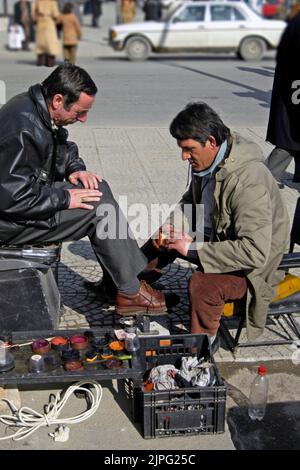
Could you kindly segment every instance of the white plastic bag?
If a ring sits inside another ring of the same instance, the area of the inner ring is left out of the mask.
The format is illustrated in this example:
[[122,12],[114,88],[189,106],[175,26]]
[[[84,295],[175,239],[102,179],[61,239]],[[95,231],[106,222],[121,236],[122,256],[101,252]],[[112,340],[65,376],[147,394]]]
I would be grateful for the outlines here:
[[11,50],[18,50],[22,49],[22,42],[23,42],[25,38],[24,31],[22,26],[18,24],[14,24],[9,27],[8,40],[8,48]]

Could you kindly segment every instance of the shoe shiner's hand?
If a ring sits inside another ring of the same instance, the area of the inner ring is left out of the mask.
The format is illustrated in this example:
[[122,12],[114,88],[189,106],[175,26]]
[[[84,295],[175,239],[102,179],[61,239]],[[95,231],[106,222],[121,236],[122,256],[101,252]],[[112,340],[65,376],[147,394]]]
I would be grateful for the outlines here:
[[169,239],[173,236],[173,232],[174,228],[173,225],[167,224],[166,224],[159,228],[159,229],[153,237],[153,244],[156,249],[162,251],[160,250],[168,249],[169,241]]
[[69,182],[72,184],[77,185],[79,181],[80,182],[81,182],[85,189],[98,189],[98,186],[102,179],[98,174],[88,171],[78,171],[71,174],[70,174],[69,178]]
[[182,255],[187,257],[188,252],[193,241],[192,237],[189,234],[183,233],[179,230],[175,228],[173,230],[172,237],[169,239],[168,248],[170,250],[174,249]]
[[99,201],[102,195],[102,194],[99,190],[91,189],[68,189],[68,191],[70,195],[69,209],[78,209],[76,208],[90,210],[94,209],[94,206],[90,204],[85,204],[88,202],[95,202]]

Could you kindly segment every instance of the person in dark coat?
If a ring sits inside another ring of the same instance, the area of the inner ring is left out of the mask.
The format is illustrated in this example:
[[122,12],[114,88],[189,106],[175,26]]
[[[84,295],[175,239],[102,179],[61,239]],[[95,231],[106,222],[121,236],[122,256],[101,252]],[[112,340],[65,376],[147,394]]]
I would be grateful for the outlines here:
[[102,14],[102,1],[100,0],[91,0],[92,21],[92,27],[99,27],[99,21],[100,17]]
[[161,19],[162,13],[161,7],[160,0],[146,0],[143,9],[144,13],[145,11],[145,16],[144,20],[147,21],[158,21]]
[[276,146],[267,159],[265,163],[275,178],[279,179],[294,157],[295,163],[295,169],[293,182],[300,183],[300,63],[299,59],[300,55],[300,13],[298,13],[290,22],[284,32],[277,50],[276,65],[273,86],[269,119],[266,140]]
[[14,8],[14,22],[22,26],[24,31],[24,41],[22,41],[22,49],[26,51],[29,50],[29,43],[34,41],[35,39],[33,22],[31,10],[31,2],[24,0],[20,0],[15,3]]
[[126,219],[121,212],[109,186],[98,174],[87,170],[75,143],[68,141],[68,133],[64,126],[78,122],[84,123],[96,97],[97,87],[86,71],[74,65],[65,64],[56,68],[42,83],[31,86],[28,91],[12,98],[0,109],[0,245],[8,245],[21,246],[27,244],[54,243],[75,240],[88,236],[100,265],[109,273],[117,290],[115,302],[117,312],[121,315],[144,313],[150,314],[167,310],[163,294],[154,290],[145,283],[140,283],[137,276],[145,268],[147,261],[129,230]]

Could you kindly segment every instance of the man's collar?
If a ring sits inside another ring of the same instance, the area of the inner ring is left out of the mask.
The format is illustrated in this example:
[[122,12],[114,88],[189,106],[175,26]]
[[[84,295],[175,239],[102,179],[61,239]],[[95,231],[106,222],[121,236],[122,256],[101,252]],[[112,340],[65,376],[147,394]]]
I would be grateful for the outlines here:
[[45,125],[51,129],[52,129],[51,119],[43,91],[42,87],[39,83],[35,85],[31,86],[28,91],[30,97],[36,105],[37,111],[39,115],[45,124]]

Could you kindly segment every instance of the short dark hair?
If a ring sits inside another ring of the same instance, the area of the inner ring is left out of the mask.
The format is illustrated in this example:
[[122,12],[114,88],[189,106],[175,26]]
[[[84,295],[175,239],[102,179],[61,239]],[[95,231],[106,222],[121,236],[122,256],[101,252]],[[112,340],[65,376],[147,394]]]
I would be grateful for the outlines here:
[[67,110],[68,107],[79,99],[81,91],[91,96],[95,96],[98,90],[94,82],[88,73],[83,69],[75,65],[68,63],[58,66],[42,83],[43,91],[47,102],[51,101],[51,100],[55,94],[62,94],[65,98],[64,106]]
[[69,2],[68,2],[64,5],[62,13],[64,14],[68,14],[72,12],[74,7],[73,3]]
[[170,134],[176,139],[180,141],[188,139],[192,139],[204,144],[208,139],[211,134],[216,140],[217,145],[219,145],[226,140],[230,132],[216,112],[205,103],[203,102],[194,102],[188,104],[173,120],[170,126]]

